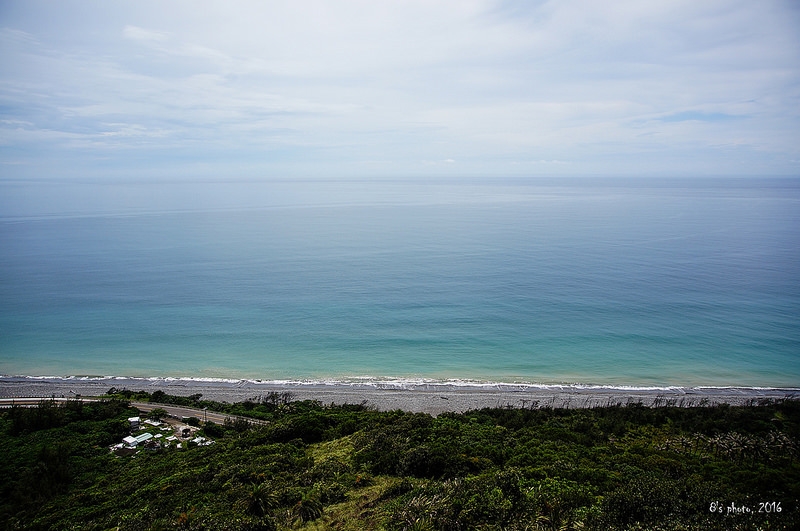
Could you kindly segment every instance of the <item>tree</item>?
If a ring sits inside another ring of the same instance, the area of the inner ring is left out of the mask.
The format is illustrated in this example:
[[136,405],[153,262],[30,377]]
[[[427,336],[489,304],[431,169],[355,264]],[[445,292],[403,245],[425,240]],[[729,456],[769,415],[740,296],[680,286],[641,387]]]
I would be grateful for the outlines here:
[[155,408],[148,413],[147,418],[155,420],[160,420],[168,416],[168,412],[162,408]]
[[315,520],[321,517],[323,512],[323,505],[315,495],[311,494],[304,494],[301,500],[296,503],[293,510],[295,517],[304,523]]
[[261,483],[262,484],[253,485],[248,495],[247,504],[247,512],[254,516],[261,517],[265,516],[273,509],[278,506],[278,497],[272,492],[267,484]]

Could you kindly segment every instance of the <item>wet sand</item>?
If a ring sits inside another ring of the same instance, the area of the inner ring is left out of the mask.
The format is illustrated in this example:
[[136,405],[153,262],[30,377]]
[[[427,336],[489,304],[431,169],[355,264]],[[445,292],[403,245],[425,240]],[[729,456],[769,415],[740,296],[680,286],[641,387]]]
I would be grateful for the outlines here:
[[364,404],[379,410],[399,410],[437,414],[448,412],[460,412],[489,407],[590,407],[619,404],[638,403],[648,406],[668,405],[691,406],[720,404],[743,405],[786,398],[800,398],[800,388],[684,387],[657,388],[585,386],[541,386],[506,384],[478,384],[420,383],[399,385],[390,383],[277,383],[273,382],[170,379],[120,378],[37,378],[0,376],[0,398],[25,397],[66,397],[103,395],[111,388],[153,392],[160,389],[168,394],[187,396],[200,393],[204,399],[227,402],[257,400],[273,392],[290,393],[293,400],[317,400],[324,404]]

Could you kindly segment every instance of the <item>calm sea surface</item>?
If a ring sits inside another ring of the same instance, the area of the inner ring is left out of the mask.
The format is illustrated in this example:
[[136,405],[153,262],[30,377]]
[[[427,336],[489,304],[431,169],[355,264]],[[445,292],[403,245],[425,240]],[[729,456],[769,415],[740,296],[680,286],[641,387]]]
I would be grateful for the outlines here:
[[100,375],[246,378],[266,380],[384,378],[652,386],[685,385],[800,386],[800,179],[540,179],[536,180],[344,181],[289,181],[221,183],[0,183],[0,373],[8,375]]

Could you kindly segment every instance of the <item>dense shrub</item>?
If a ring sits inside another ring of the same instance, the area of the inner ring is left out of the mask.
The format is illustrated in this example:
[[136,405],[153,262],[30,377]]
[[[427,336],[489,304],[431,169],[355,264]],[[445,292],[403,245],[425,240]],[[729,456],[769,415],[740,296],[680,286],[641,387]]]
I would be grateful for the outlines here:
[[[314,401],[293,402],[279,393],[240,404],[217,404],[194,397],[173,397],[157,392],[122,391],[115,400],[95,403],[71,402],[62,406],[46,401],[37,408],[13,408],[0,413],[0,520],[11,529],[287,529],[293,526],[344,527],[370,529],[595,529],[629,531],[640,529],[799,529],[798,504],[800,497],[800,408],[795,400],[744,407],[721,406],[697,408],[616,406],[588,409],[490,409],[435,417],[398,411],[377,412],[360,405],[326,407]],[[106,447],[129,432],[127,398],[168,403],[186,401],[228,413],[268,419],[268,424],[203,425],[204,434],[217,440],[213,446],[155,452],[143,451],[133,457],[115,458]],[[710,503],[757,509],[759,502],[780,503],[781,512],[729,514],[711,512]]]

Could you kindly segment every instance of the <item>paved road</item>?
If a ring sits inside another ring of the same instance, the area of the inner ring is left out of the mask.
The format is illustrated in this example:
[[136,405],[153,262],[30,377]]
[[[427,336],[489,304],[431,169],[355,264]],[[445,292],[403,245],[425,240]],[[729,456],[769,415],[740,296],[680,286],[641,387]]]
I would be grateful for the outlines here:
[[[139,402],[131,402],[131,405],[144,413],[148,413],[154,409],[159,408],[166,410],[169,415],[179,418],[190,417],[195,417],[202,421],[207,421],[219,424],[224,424],[226,420],[232,420],[241,419],[256,425],[265,425],[270,424],[265,421],[199,409],[163,404]],[[69,399],[65,398],[18,397],[14,398],[0,398],[0,408],[9,408],[13,406],[32,407],[38,406],[43,401],[54,401],[56,404],[77,400],[73,398]],[[86,402],[95,401],[99,399],[85,398],[78,399]]]
[[224,424],[227,419],[231,420],[242,419],[252,424],[261,425],[265,425],[269,422],[254,419],[199,409],[163,404],[139,402],[131,402],[132,406],[145,413],[152,411],[153,409],[160,408],[166,410],[169,415],[179,418],[188,417],[195,417],[202,421],[213,422],[219,424]]

